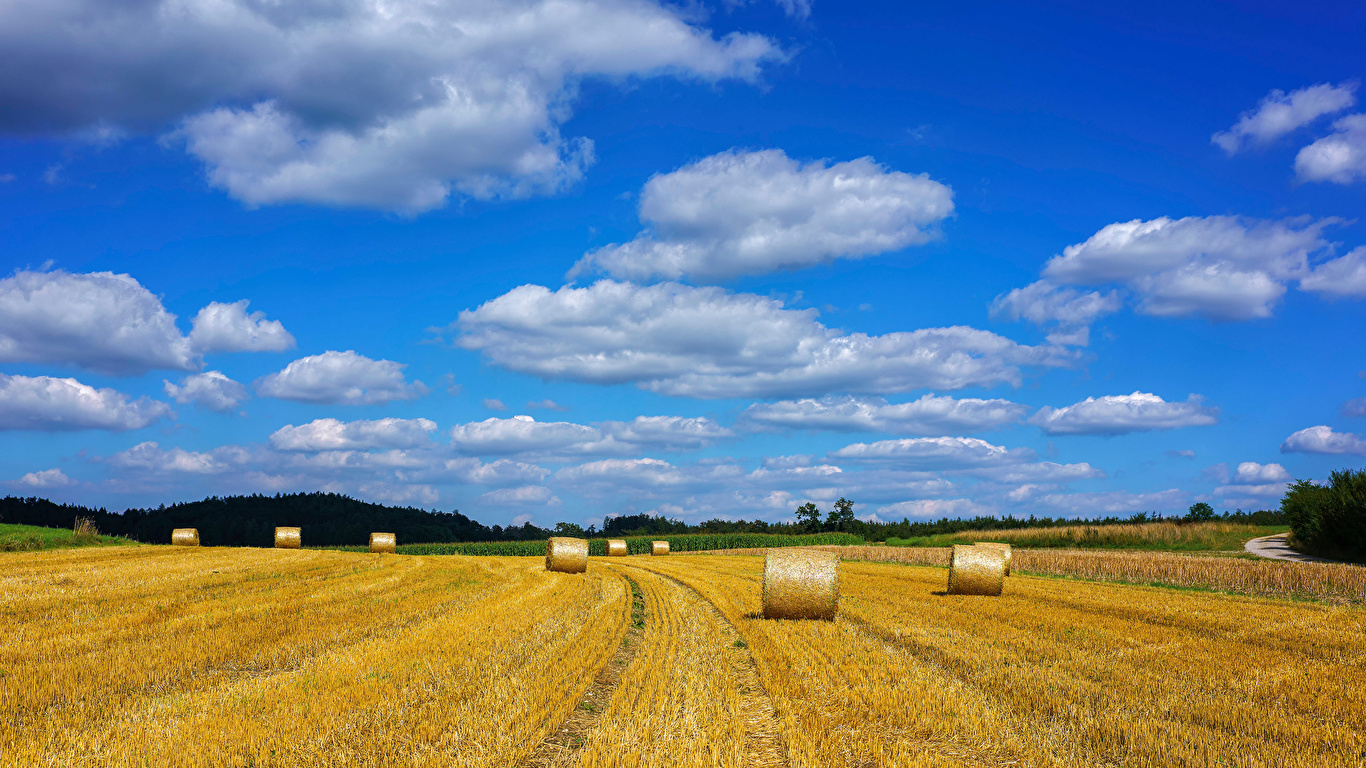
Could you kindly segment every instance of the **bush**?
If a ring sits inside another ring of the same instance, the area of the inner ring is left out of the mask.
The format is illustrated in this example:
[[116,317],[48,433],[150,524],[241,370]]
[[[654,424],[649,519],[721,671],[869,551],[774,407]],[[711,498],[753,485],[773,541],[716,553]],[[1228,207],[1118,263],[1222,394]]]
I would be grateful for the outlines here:
[[1291,543],[1305,552],[1326,557],[1357,562],[1366,562],[1366,471],[1342,470],[1331,472],[1329,486],[1320,486],[1306,479],[1292,484],[1282,501],[1282,507],[1291,527]]

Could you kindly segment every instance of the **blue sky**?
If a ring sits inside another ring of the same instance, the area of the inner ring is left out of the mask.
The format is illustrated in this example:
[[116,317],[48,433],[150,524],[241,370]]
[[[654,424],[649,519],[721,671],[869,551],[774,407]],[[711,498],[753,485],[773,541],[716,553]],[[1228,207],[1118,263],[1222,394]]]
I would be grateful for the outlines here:
[[370,500],[461,511],[487,523],[597,522],[609,514],[653,512],[697,522],[711,517],[789,519],[798,504],[852,497],[859,516],[892,519],[987,514],[1074,516],[1180,511],[1202,499],[1219,509],[1275,507],[1287,481],[1366,463],[1366,92],[1366,11],[1343,4],[1152,4],[1132,9],[1081,4],[861,5],[814,2],[389,2],[371,0],[0,3],[0,480],[4,491],[124,509],[233,493],[332,490]]

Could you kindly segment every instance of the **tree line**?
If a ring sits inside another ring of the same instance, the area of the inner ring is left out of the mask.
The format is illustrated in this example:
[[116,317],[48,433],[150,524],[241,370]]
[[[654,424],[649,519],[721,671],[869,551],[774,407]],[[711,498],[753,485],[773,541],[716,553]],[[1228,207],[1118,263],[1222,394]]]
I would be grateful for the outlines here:
[[440,543],[544,540],[551,536],[607,537],[658,536],[673,534],[755,534],[798,535],[816,533],[849,533],[870,542],[978,530],[1178,521],[1217,520],[1263,525],[1284,524],[1288,518],[1280,511],[1216,513],[1208,504],[1195,504],[1184,517],[1167,517],[1149,511],[1125,517],[1074,518],[985,516],[928,521],[870,522],[857,519],[854,501],[840,497],[825,514],[813,502],[797,506],[795,523],[713,519],[694,525],[661,516],[642,514],[611,516],[601,528],[561,522],[548,529],[527,523],[520,526],[486,526],[456,511],[444,512],[369,503],[336,493],[316,493],[211,497],[198,501],[116,512],[34,498],[0,498],[0,522],[71,529],[78,518],[91,520],[100,532],[149,543],[166,543],[173,528],[198,528],[202,544],[210,546],[272,546],[275,526],[303,526],[305,545],[340,546],[365,543],[371,531],[395,532],[400,543]]

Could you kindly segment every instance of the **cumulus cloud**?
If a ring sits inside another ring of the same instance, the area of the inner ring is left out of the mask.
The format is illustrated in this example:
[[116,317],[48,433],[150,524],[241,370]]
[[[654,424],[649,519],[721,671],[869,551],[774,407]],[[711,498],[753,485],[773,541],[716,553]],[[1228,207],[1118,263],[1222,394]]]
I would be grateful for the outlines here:
[[1030,285],[996,297],[990,307],[991,318],[1015,321],[1026,320],[1038,326],[1050,326],[1049,342],[1054,344],[1084,346],[1088,345],[1090,325],[1100,317],[1117,312],[1122,306],[1122,298],[1117,290],[1104,293],[1094,291],[1085,293],[1068,288],[1061,288],[1041,279]]
[[266,320],[263,311],[247,313],[248,299],[229,304],[214,302],[201,309],[194,319],[189,339],[194,348],[200,352],[282,351],[295,347],[295,339],[284,328],[281,322]]
[[1184,402],[1168,402],[1156,395],[1137,391],[1129,395],[1090,397],[1083,401],[1061,408],[1042,407],[1027,423],[1038,426],[1049,435],[1068,434],[1109,435],[1193,426],[1205,426],[1218,424],[1218,409],[1203,405],[1203,398],[1193,394]]
[[262,3],[255,0],[151,0],[132,4],[74,0],[58,3],[11,3],[0,7],[0,74],[0,129],[12,134],[63,133],[100,125],[135,133],[179,123],[177,138],[208,166],[209,181],[250,205],[297,201],[417,212],[441,206],[452,192],[479,197],[551,191],[575,180],[592,158],[591,141],[562,137],[559,128],[570,116],[576,83],[589,76],[616,80],[667,75],[710,82],[731,78],[755,80],[763,64],[787,56],[765,37],[737,32],[718,39],[670,6],[629,0],[520,0],[498,3],[408,0],[385,2]]
[[479,455],[535,454],[545,456],[616,455],[649,450],[693,450],[709,446],[731,435],[731,431],[704,417],[640,416],[630,421],[605,421],[589,426],[566,422],[538,422],[532,416],[520,415],[507,419],[493,418],[456,426],[451,431],[452,445],[461,452]]
[[1210,138],[1212,142],[1232,155],[1249,146],[1265,145],[1312,122],[1320,117],[1347,109],[1356,103],[1356,83],[1350,82],[1337,85],[1323,83],[1286,93],[1280,90],[1272,90],[1260,103],[1256,109],[1244,113],[1229,130],[1216,133]]
[[178,386],[167,380],[163,380],[166,394],[178,403],[184,404],[193,403],[200,407],[219,412],[227,412],[233,410],[247,398],[247,392],[244,385],[231,379],[221,372],[214,370],[199,374],[193,374],[182,379]]
[[68,487],[75,484],[75,480],[70,479],[59,467],[46,470],[27,473],[15,480],[9,481],[5,484],[11,487],[24,490],[50,490]]
[[1366,246],[1356,248],[1343,256],[1324,262],[1316,267],[1298,283],[1301,289],[1336,298],[1343,297],[1366,297]]
[[498,506],[547,505],[555,506],[561,503],[560,499],[554,495],[549,488],[542,486],[522,486],[520,487],[500,489],[483,494],[478,498],[481,503]]
[[1216,320],[1243,320],[1267,317],[1285,292],[1287,281],[1309,277],[1309,255],[1328,247],[1321,231],[1337,219],[1261,221],[1228,216],[1123,221],[1106,226],[1083,243],[1072,245],[1048,262],[1042,275],[1055,284],[1079,285],[1124,284],[1138,299],[1138,312],[1166,317],[1199,315]]
[[1035,501],[1040,507],[1052,510],[1065,516],[1094,516],[1128,514],[1140,512],[1157,512],[1162,513],[1183,510],[1187,497],[1180,489],[1168,489],[1164,491],[1149,493],[1138,493],[1123,491],[1084,493],[1054,493],[1038,496]]
[[928,499],[904,501],[878,507],[876,515],[885,520],[891,520],[897,517],[925,520],[947,517],[960,518],[993,515],[998,511],[992,506],[961,498],[959,499]]
[[69,431],[92,429],[123,431],[143,428],[163,418],[175,416],[168,405],[145,397],[132,400],[127,395],[110,388],[97,389],[73,378],[35,377],[0,374],[0,430]]
[[1301,149],[1295,160],[1295,169],[1300,181],[1329,181],[1341,184],[1347,184],[1366,178],[1366,114],[1354,114],[1342,118],[1334,123],[1335,132]]
[[154,473],[203,475],[220,474],[244,467],[250,459],[250,452],[239,446],[224,446],[205,452],[187,451],[178,447],[163,451],[156,441],[146,441],[126,450],[113,454],[105,459],[106,463],[116,468],[141,470]]
[[1305,453],[1340,455],[1345,454],[1366,456],[1366,440],[1354,433],[1340,433],[1325,425],[1320,425],[1300,430],[1287,437],[1280,447],[1282,453],[1300,452]]
[[1260,464],[1255,462],[1241,462],[1237,467],[1232,481],[1237,484],[1282,483],[1290,480],[1291,476],[1283,466],[1277,463]]
[[945,434],[988,430],[1018,422],[1027,410],[1026,406],[1001,399],[954,398],[927,394],[912,402],[891,405],[883,398],[847,396],[829,396],[819,399],[791,400],[750,405],[740,416],[741,423],[755,427],[844,431],[870,431],[926,435]]
[[299,426],[287,425],[274,432],[268,440],[275,450],[294,451],[315,451],[360,450],[383,448],[411,448],[429,444],[429,434],[437,429],[436,423],[425,418],[411,419],[390,418],[345,422],[332,418],[322,418]]
[[318,355],[303,357],[288,364],[283,370],[265,377],[256,385],[259,395],[300,402],[354,405],[386,403],[397,400],[411,400],[425,395],[429,390],[421,381],[407,382],[402,371],[407,365],[387,360],[374,360],[349,350],[344,352],[328,351]]
[[644,286],[603,280],[585,288],[566,286],[554,292],[539,285],[524,285],[459,316],[457,346],[478,351],[500,367],[549,379],[565,379],[601,384],[634,383],[641,388],[669,395],[704,398],[792,396],[832,392],[885,393],[925,388],[948,389],[1020,383],[1022,365],[1064,365],[1072,358],[1057,347],[1027,347],[990,332],[959,326],[875,335],[835,331],[818,322],[816,310],[786,310],[780,300],[708,287],[690,287],[672,283]]
[[879,441],[872,443],[855,443],[829,453],[830,458],[865,462],[894,463],[900,467],[916,469],[954,469],[1022,463],[1033,460],[1035,455],[1032,450],[1024,448],[1009,449],[977,438],[957,437],[929,437]]
[[706,281],[803,268],[842,258],[861,258],[927,242],[938,235],[936,225],[953,213],[952,190],[924,174],[914,175],[890,170],[867,157],[828,165],[824,160],[802,164],[777,149],[753,152],[727,151],[648,180],[641,195],[640,217],[648,228],[629,243],[610,245],[587,254],[569,273],[569,278],[592,271],[630,280],[689,279]]
[[49,272],[19,271],[0,281],[0,362],[26,362],[75,365],[104,374],[135,375],[152,369],[197,370],[201,365],[189,342],[176,327],[176,316],[166,311],[159,299],[129,275],[104,272],[74,275],[60,270]]

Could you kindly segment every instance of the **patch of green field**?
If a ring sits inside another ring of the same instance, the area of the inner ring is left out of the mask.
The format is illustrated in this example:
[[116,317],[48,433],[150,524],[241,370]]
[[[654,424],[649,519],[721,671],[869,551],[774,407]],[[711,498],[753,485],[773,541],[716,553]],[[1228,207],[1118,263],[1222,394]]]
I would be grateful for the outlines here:
[[76,533],[71,530],[36,526],[0,523],[0,551],[27,551],[89,546],[125,545],[135,543],[123,537],[108,536],[89,532]]
[[1236,552],[1242,550],[1246,541],[1253,538],[1289,531],[1286,525],[1256,525],[1220,522],[1180,524],[1169,521],[1140,524],[1086,525],[1045,528],[1028,528],[997,530],[969,531],[903,539],[888,538],[888,546],[937,547],[986,541],[1006,542],[1020,548],[1061,548],[1128,549],[1160,551],[1181,551]]

